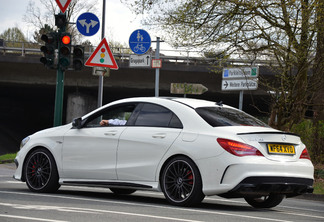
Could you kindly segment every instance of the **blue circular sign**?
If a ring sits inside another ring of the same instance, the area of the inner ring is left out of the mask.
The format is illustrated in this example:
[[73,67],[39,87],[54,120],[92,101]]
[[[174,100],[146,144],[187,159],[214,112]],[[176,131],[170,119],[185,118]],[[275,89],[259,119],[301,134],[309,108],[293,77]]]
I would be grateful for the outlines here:
[[132,51],[137,54],[142,54],[146,53],[149,49],[151,45],[151,39],[149,33],[142,29],[136,29],[130,36],[129,41],[129,45]]
[[91,36],[97,33],[99,29],[100,25],[100,23],[98,17],[92,13],[87,12],[82,14],[78,17],[76,24],[77,22],[77,28],[79,32],[83,35],[87,36]]

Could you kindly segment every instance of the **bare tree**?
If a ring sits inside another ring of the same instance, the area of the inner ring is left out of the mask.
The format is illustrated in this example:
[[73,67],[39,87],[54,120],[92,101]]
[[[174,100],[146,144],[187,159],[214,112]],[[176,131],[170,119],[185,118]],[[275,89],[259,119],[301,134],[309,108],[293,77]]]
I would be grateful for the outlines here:
[[[53,31],[55,28],[55,22],[54,15],[60,12],[59,8],[55,1],[41,0],[30,0],[27,7],[26,12],[23,18],[25,22],[32,25],[37,30],[35,36],[40,32],[45,29],[47,30],[49,28],[46,25],[50,27]],[[76,0],[72,0],[68,7],[66,11],[66,15],[68,22],[75,22],[77,18],[82,12],[90,11],[96,11],[97,0],[86,1]],[[82,35],[76,29],[75,25],[68,25],[67,31],[71,33],[73,37],[73,41],[77,42],[81,42]],[[40,6],[35,3],[40,2]],[[37,36],[36,39],[37,42]]]
[[[322,0],[180,0],[121,0],[132,8],[134,12],[145,15],[144,24],[149,26],[153,29],[157,28],[166,32],[165,38],[172,42],[174,46],[186,46],[199,47],[204,50],[217,52],[222,51],[228,55],[239,56],[252,60],[261,59],[267,59],[274,64],[272,68],[277,73],[275,82],[260,82],[266,86],[266,90],[274,92],[272,96],[272,103],[271,116],[269,124],[275,127],[288,130],[296,123],[303,119],[306,111],[313,105],[314,97],[323,86],[323,72],[310,75],[310,71],[313,67],[316,50],[316,43],[320,36],[318,27],[324,27],[322,21],[318,20],[318,10],[323,7]],[[324,54],[316,54],[321,56]]]

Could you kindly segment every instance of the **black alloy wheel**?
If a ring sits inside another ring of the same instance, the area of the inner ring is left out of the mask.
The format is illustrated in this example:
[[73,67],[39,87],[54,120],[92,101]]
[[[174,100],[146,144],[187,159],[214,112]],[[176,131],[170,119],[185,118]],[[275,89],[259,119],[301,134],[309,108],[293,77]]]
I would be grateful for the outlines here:
[[27,185],[30,190],[36,192],[54,192],[58,190],[60,186],[58,182],[59,177],[54,159],[52,155],[48,150],[44,149],[37,149],[30,154],[27,159],[24,169],[24,173]]
[[285,196],[286,195],[276,194],[270,194],[269,196],[251,197],[245,197],[246,202],[255,208],[271,208],[276,206],[280,204],[284,198]]
[[161,184],[162,190],[166,198],[171,204],[179,206],[191,206],[199,203],[203,200],[205,196],[202,191],[202,182],[201,177],[199,171],[197,167],[192,160],[186,157],[176,157],[168,162],[162,174],[161,180]]

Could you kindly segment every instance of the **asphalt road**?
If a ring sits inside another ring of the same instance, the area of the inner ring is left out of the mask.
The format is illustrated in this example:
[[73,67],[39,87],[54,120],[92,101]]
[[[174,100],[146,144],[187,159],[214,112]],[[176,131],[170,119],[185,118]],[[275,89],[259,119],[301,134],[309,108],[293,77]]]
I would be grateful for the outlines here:
[[2,164],[0,167],[0,222],[42,221],[51,222],[61,222],[65,221],[78,222],[100,221],[117,222],[137,222],[176,221],[192,222],[209,221],[224,221],[228,222],[237,221],[241,222],[246,221],[273,221],[277,222],[300,221],[324,221],[324,201],[307,200],[294,198],[286,199],[277,207],[270,209],[255,209],[251,207],[242,199],[225,199],[218,197],[206,197],[202,203],[196,207],[190,208],[175,207],[168,204],[164,198],[162,193],[153,192],[139,191],[127,196],[117,196],[111,193],[109,189],[99,188],[91,188],[62,186],[58,192],[54,194],[45,194],[33,193],[29,191],[25,183],[15,181],[12,177],[15,168],[13,164]]

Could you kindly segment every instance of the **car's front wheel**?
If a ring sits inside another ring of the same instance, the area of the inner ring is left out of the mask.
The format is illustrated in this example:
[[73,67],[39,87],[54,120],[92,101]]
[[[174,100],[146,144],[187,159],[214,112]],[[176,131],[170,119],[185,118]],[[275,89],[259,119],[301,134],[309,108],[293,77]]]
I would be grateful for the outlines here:
[[25,164],[24,170],[24,174],[28,188],[32,191],[37,192],[54,192],[58,190],[60,186],[58,182],[59,178],[57,169],[55,161],[52,155],[48,150],[44,149],[37,149],[29,155]]
[[205,196],[202,191],[202,181],[199,170],[193,161],[186,157],[175,157],[169,161],[163,171],[161,178],[161,187],[164,194],[166,198],[171,204],[179,206],[189,206],[200,203],[204,198]]
[[285,197],[284,195],[276,194],[270,194],[269,196],[253,197],[245,197],[246,202],[255,208],[271,208],[276,206],[280,204],[284,198]]

